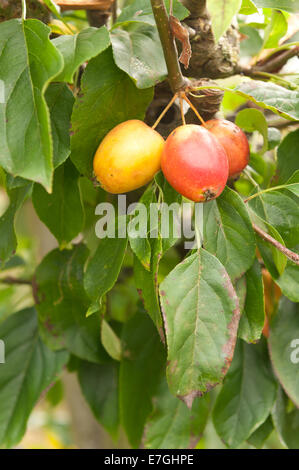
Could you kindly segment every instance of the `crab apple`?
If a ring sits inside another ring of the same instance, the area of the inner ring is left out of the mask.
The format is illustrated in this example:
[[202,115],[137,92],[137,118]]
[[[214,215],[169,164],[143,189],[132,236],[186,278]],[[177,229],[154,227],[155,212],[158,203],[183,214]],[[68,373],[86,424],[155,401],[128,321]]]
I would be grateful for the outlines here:
[[202,126],[191,124],[177,127],[169,136],[166,141],[161,162],[161,167],[165,177],[172,187],[182,195],[196,202],[204,202],[215,198],[219,196],[223,190],[226,184],[228,176],[228,159],[225,151],[216,138],[206,129]]
[[143,122],[139,120],[129,120],[118,125],[107,134],[99,146],[94,157],[93,164],[94,172],[103,189],[110,193],[117,194],[134,190],[144,185],[149,182],[160,168],[161,158],[165,142],[161,135]]
[[215,136],[226,151],[229,163],[229,179],[236,179],[247,165],[249,161],[249,146],[247,138],[245,134],[237,125],[230,121],[218,119],[212,119],[205,123],[207,129]]

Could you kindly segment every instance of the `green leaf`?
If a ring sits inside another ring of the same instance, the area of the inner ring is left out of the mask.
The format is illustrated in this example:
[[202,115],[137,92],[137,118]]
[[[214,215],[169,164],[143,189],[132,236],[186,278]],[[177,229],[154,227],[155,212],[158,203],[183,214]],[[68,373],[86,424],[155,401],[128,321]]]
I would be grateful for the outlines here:
[[270,22],[267,26],[265,30],[263,48],[273,48],[278,47],[280,39],[287,33],[288,27],[288,23],[284,13],[278,10],[273,10],[272,13]]
[[137,313],[133,318],[126,323],[123,330],[122,339],[124,350],[123,358],[121,362],[120,369],[119,387],[120,391],[120,411],[122,423],[132,447],[138,447],[142,438],[145,422],[152,410],[152,398],[156,392],[161,379],[161,375],[165,365],[165,356],[164,349],[154,326],[150,318],[144,313]]
[[240,33],[246,36],[240,43],[240,48],[241,56],[249,57],[254,56],[258,54],[262,47],[263,41],[259,33],[256,29],[251,26],[245,25],[240,25],[239,29]]
[[274,281],[278,284],[282,291],[282,293],[292,301],[295,302],[299,302],[299,291],[298,287],[299,283],[299,266],[292,262],[288,260],[286,267],[282,275]]
[[281,388],[278,391],[278,395],[277,400],[274,407],[272,415],[275,426],[279,436],[282,442],[286,447],[290,449],[294,449],[298,450],[299,446],[299,410],[297,409],[288,410],[288,401],[287,397]]
[[276,383],[272,373],[266,346],[264,342],[254,345],[248,345],[240,340],[236,348],[233,361],[216,402],[213,412],[213,417],[214,425],[218,434],[228,447],[232,448],[236,448],[264,423],[270,413],[276,397]]
[[131,215],[131,219],[127,227],[128,237],[131,248],[145,269],[150,270],[151,260],[151,244],[149,239],[150,233],[149,234],[150,222],[150,203],[158,203],[155,194],[155,188],[152,186],[148,186],[144,193],[139,200],[140,206],[138,203],[135,210]]
[[277,377],[285,391],[295,404],[299,407],[299,370],[298,366],[299,312],[299,306],[283,297],[280,301],[277,313],[270,323],[269,348],[272,364]]
[[109,308],[109,312],[111,316],[111,319],[115,320],[121,323],[125,323],[128,319],[132,317],[135,313],[138,300],[138,295],[134,281],[133,277],[129,276],[124,283],[120,282],[114,286],[108,297]]
[[107,237],[100,240],[98,247],[94,255],[89,260],[84,278],[84,287],[89,297],[93,302],[87,313],[88,316],[98,310],[100,306],[102,297],[112,288],[117,280],[123,261],[127,244],[127,239],[118,237],[112,238]]
[[25,264],[25,263],[24,259],[17,255],[15,255],[8,261],[5,264],[2,269],[2,271],[12,269],[16,267],[24,266]]
[[154,409],[146,425],[145,440],[145,448],[154,449],[179,449],[194,448],[201,436],[206,426],[210,408],[210,396],[206,395],[203,397],[195,399],[191,410],[180,400],[172,395],[169,391],[167,383],[164,377],[154,398]]
[[53,0],[43,0],[43,1],[52,13],[53,14],[61,21],[62,21],[66,28],[70,30],[71,33],[73,31],[58,10],[56,5]]
[[299,170],[297,170],[287,183],[286,188],[298,197],[299,197]]
[[254,0],[254,2],[257,7],[264,8],[271,8],[284,10],[293,13],[298,13],[299,9],[299,1],[297,0]]
[[72,110],[74,102],[74,98],[72,93],[66,84],[52,83],[47,89],[45,96],[49,110],[51,119],[51,125],[53,141],[53,159],[54,169],[64,162],[70,154],[70,123]]
[[258,12],[257,8],[252,0],[242,0],[242,4],[239,13],[242,14],[249,15],[251,14],[258,13]]
[[89,27],[84,29],[77,34],[71,35],[62,35],[52,41],[56,48],[59,50],[63,57],[64,61],[64,67],[62,71],[55,79],[55,81],[73,83],[74,79],[74,74],[80,65],[101,53],[110,45],[110,40],[108,31],[106,27],[104,25],[100,28]]
[[101,141],[110,130],[118,124],[129,119],[143,119],[147,107],[152,99],[153,93],[152,89],[146,90],[138,90],[129,76],[117,68],[113,60],[111,47],[97,57],[90,60],[82,78],[82,88],[81,95],[77,97],[74,108],[72,117],[73,135],[71,139],[72,159],[80,172],[87,176],[92,176],[92,163],[94,155]]
[[234,16],[238,13],[241,6],[242,0],[207,0],[207,9],[211,17],[212,29],[215,39],[216,44],[222,36],[227,30],[232,22]]
[[227,187],[220,197],[213,201],[204,204],[204,245],[205,249],[217,257],[225,267],[231,279],[236,279],[246,272],[252,264],[255,256],[255,237],[250,219],[245,205],[240,196],[234,191]]
[[121,359],[122,353],[122,349],[120,340],[109,324],[105,319],[102,320],[101,331],[101,339],[103,346],[109,355],[114,359],[118,361],[122,360]]
[[22,187],[29,184],[30,181],[21,177],[15,177],[12,175],[8,173],[4,173],[4,176],[3,187],[5,187],[7,191],[18,188]]
[[[63,60],[60,54],[49,40],[50,29],[39,20],[30,19],[25,21],[13,20],[0,23],[0,61],[1,79],[4,83],[5,100],[0,105],[0,163],[3,168],[15,176],[20,176],[40,183],[49,191],[51,191],[53,164],[53,154],[51,134],[50,119],[44,95],[46,89],[51,80],[59,73],[63,65]],[[10,60],[15,57],[18,50],[16,60]]]
[[59,243],[60,247],[64,248],[69,243],[79,234],[83,227],[84,219],[84,210],[82,204],[78,183],[79,175],[76,169],[69,159],[64,165],[62,165],[55,171],[53,185],[53,194],[48,194],[42,186],[34,184],[32,199],[36,212],[43,223],[48,227]]
[[249,343],[258,341],[261,336],[264,324],[265,316],[264,297],[264,293],[261,269],[258,261],[256,259],[253,265],[246,273],[246,289],[247,287],[246,299],[243,313],[241,316],[238,336],[240,337]]
[[246,278],[246,272],[245,274],[236,280],[233,285],[234,285],[234,288],[238,297],[239,303],[240,313],[242,314],[243,311],[245,306],[246,296],[247,291]]
[[101,424],[111,435],[115,439],[118,433],[119,421],[118,386],[118,366],[113,362],[106,364],[94,364],[84,361],[80,361],[78,376],[82,392],[95,417]]
[[[264,186],[268,186],[273,175],[275,170],[274,167],[275,166],[274,162],[266,160],[261,153],[257,153],[251,152],[250,155],[250,160],[251,174],[254,178],[258,184],[263,184]],[[249,188],[252,186],[249,184]],[[249,181],[246,182],[249,183]],[[238,184],[238,182],[235,183]]]
[[275,113],[287,119],[299,120],[299,91],[289,90],[283,87],[270,82],[266,82],[255,80],[249,80],[242,83],[238,86],[234,90],[263,108],[271,109]]
[[109,357],[101,345],[100,332],[100,315],[96,314],[86,319],[86,313],[89,303],[88,299],[83,287],[83,268],[88,255],[88,249],[83,245],[77,245],[71,250],[61,251],[57,249],[50,252],[42,261],[36,271],[36,277],[38,284],[38,294],[41,301],[37,306],[41,331],[44,340],[54,349],[66,348],[75,355],[91,362],[105,362]]
[[129,27],[126,29],[114,29],[111,34],[111,39],[114,59],[118,67],[125,72],[136,81],[137,88],[149,88],[164,80],[167,76],[167,70],[162,48],[159,37],[158,32],[156,28],[148,25],[140,24],[139,26]]
[[63,400],[64,396],[64,388],[61,379],[60,379],[56,381],[54,385],[51,385],[51,386],[47,393],[45,398],[52,408],[56,407]]
[[288,133],[279,146],[277,150],[277,170],[278,184],[285,183],[293,174],[298,169],[299,165],[299,157],[298,153],[299,143],[299,129],[295,130],[295,131]]
[[274,429],[273,422],[271,416],[269,416],[266,420],[257,430],[253,432],[249,438],[247,440],[248,443],[253,446],[257,448],[262,448],[265,442],[271,433]]
[[1,416],[0,427],[0,444],[10,447],[16,444],[22,437],[25,431],[28,417],[41,394],[57,377],[68,358],[66,351],[54,352],[48,349],[39,337],[37,317],[35,308],[29,308],[12,315],[0,325],[0,338],[5,342],[5,364],[1,364],[0,385],[0,412]]
[[282,237],[286,245],[290,247],[297,245],[299,242],[299,227],[298,223],[299,217],[299,211],[298,198],[289,191],[284,189],[282,190],[269,192],[261,194],[248,202],[250,207],[258,216],[276,229]]
[[266,119],[263,113],[256,109],[244,109],[239,112],[236,117],[235,123],[247,132],[252,132],[256,130],[260,132],[263,137],[264,141],[263,148],[258,152],[262,154],[266,152],[268,148],[268,127]]
[[227,273],[219,260],[201,248],[200,251],[188,257],[174,268],[161,284],[160,289],[160,297],[165,325],[168,349],[168,359],[167,374],[170,391],[177,395],[191,407],[194,398],[208,391],[222,380],[228,370],[233,354],[236,339],[239,320],[239,310],[238,299]]
[[164,335],[162,324],[162,318],[159,301],[158,284],[158,273],[159,263],[162,252],[162,241],[160,237],[150,240],[151,244],[152,257],[151,258],[151,268],[148,272],[135,255],[134,260],[134,278],[136,287],[144,305],[144,307],[156,326],[162,339]]
[[[143,23],[148,24],[152,26],[156,26],[150,2],[147,0],[135,0],[127,6],[123,8],[121,13],[118,17],[114,27],[117,27],[125,25],[129,23]],[[177,0],[173,0],[173,12],[174,16],[181,20],[189,16],[189,11]],[[169,12],[169,6],[170,0],[165,0],[165,5]]]
[[15,222],[16,214],[18,210],[22,205],[26,197],[29,193],[32,187],[32,184],[28,184],[19,188],[14,189],[7,191],[10,199],[10,204],[4,214],[0,218],[0,231],[1,235],[0,240],[0,267],[3,267],[5,264],[11,257],[15,253],[17,245],[17,241],[15,231]]
[[[160,221],[158,229],[162,239],[162,255],[164,255],[175,243],[179,241],[181,237],[176,232],[176,220],[181,220],[181,215],[180,213],[182,201],[182,196],[168,183],[163,174],[161,170],[160,172],[155,175],[155,182],[158,186],[160,192],[160,196],[162,201],[162,207],[160,211],[161,219],[165,218],[166,222],[168,222],[168,229],[169,227],[168,237],[163,231],[162,222]],[[168,212],[169,216],[168,221],[166,218],[164,213]]]
[[280,143],[282,136],[281,137],[281,133],[278,128],[272,127],[268,127],[268,149],[270,150],[275,148]]

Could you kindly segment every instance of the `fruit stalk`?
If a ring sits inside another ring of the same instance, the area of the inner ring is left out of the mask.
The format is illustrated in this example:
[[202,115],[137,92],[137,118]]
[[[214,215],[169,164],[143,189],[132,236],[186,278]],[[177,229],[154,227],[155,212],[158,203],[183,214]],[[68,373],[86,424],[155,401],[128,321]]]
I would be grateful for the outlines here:
[[176,93],[182,90],[186,87],[187,81],[183,76],[180,67],[176,45],[170,27],[168,14],[163,0],[151,0],[152,8],[158,31],[162,45],[163,50],[168,72],[168,79],[173,92]]

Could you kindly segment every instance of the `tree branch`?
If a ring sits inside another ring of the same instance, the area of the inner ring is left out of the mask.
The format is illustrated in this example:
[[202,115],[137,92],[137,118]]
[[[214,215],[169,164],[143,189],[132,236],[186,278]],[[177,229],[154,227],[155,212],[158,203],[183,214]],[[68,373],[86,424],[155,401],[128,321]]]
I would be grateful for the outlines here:
[[30,285],[32,284],[31,280],[21,279],[15,278],[11,276],[8,276],[1,279],[0,278],[0,283],[12,285],[16,284],[21,285]]
[[1,279],[0,280],[0,284],[15,285],[27,285],[31,286],[32,290],[32,295],[35,302],[35,304],[39,304],[40,300],[38,296],[38,285],[37,285],[35,277],[32,278],[32,280],[28,279],[22,279],[16,278],[12,276],[7,276]]
[[117,10],[118,6],[117,4],[117,0],[114,0],[114,1],[111,8],[112,21],[113,25],[116,21],[117,17]]
[[252,225],[255,232],[264,240],[268,242],[281,252],[289,259],[296,264],[299,265],[299,255],[296,253],[290,250],[284,246],[275,239],[265,232],[259,227],[253,223]]
[[207,14],[206,5],[206,0],[181,0],[181,2],[190,12],[192,17],[198,17],[203,16]]
[[260,71],[267,72],[277,72],[287,63],[289,59],[298,55],[299,53],[299,45],[284,51],[279,51],[280,53],[275,54],[275,53],[265,60],[258,63],[256,67],[255,68]]
[[106,24],[110,14],[109,12],[105,12],[98,10],[86,10],[86,13],[88,21],[90,26],[94,27],[98,27],[98,28]]
[[175,43],[172,33],[170,29],[169,20],[168,14],[164,4],[164,0],[151,0],[151,3],[154,16],[162,45],[163,50],[168,72],[168,77],[171,88],[174,93],[175,93],[185,88],[187,81],[183,76],[181,70],[179,62],[178,57],[177,49]]
[[[272,57],[267,61],[263,63],[262,62],[258,65],[251,67],[242,67],[238,66],[235,71],[235,73],[240,73],[244,75],[248,76],[252,78],[261,78],[265,73],[265,78],[267,78],[267,74],[276,73],[287,63],[289,59],[298,55],[299,53],[299,46],[294,47],[294,48],[284,51],[278,55]],[[276,79],[280,79],[278,75]],[[282,77],[281,81],[283,81]]]
[[299,124],[299,121],[292,121],[284,119],[285,120],[279,120],[267,121],[268,127],[275,127],[278,129],[283,129],[290,126],[294,126]]

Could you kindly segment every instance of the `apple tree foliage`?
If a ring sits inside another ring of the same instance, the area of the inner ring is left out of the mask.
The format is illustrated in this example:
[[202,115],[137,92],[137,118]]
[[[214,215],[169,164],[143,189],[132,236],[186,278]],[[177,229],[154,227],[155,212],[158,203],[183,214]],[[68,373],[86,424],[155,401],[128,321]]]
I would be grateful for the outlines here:
[[[114,22],[98,28],[90,27],[82,14],[60,15],[50,1],[45,2],[60,21],[60,26],[49,26],[34,18],[16,18],[0,22],[0,171],[1,193],[7,203],[1,206],[0,229],[0,339],[5,343],[5,363],[0,363],[0,446],[11,447],[21,441],[32,409],[48,387],[59,379],[66,367],[77,375],[83,394],[95,417],[114,439],[124,430],[132,448],[184,448],[204,445],[205,428],[209,419],[226,446],[233,448],[246,445],[261,447],[274,429],[285,446],[299,449],[299,266],[288,258],[285,253],[254,232],[253,224],[294,253],[299,253],[299,106],[299,74],[288,72],[248,77],[237,75],[227,80],[216,80],[216,86],[225,91],[220,116],[233,119],[247,134],[251,149],[250,163],[237,182],[228,185],[219,198],[203,205],[202,242],[200,249],[184,250],[184,240],[171,235],[167,238],[153,237],[135,238],[128,229],[128,238],[96,238],[94,228],[98,219],[94,209],[99,202],[115,202],[116,198],[93,184],[92,160],[99,143],[114,126],[129,119],[143,119],[154,96],[154,87],[167,79],[167,70],[159,37],[149,0],[125,1]],[[281,49],[282,40],[290,30],[284,48],[299,42],[290,25],[294,14],[299,11],[299,1],[267,0],[206,0],[215,40],[219,41],[233,20],[238,25],[241,35],[241,62],[248,63]],[[56,239],[56,247],[41,259],[34,253],[33,242],[25,238],[21,227],[28,207],[33,207],[36,215]],[[148,206],[157,201],[182,204],[182,199],[158,173],[152,183],[135,197]],[[174,15],[182,21],[189,11],[177,0],[174,4]],[[262,335],[267,308],[269,334]],[[280,300],[273,294],[280,289]]]

